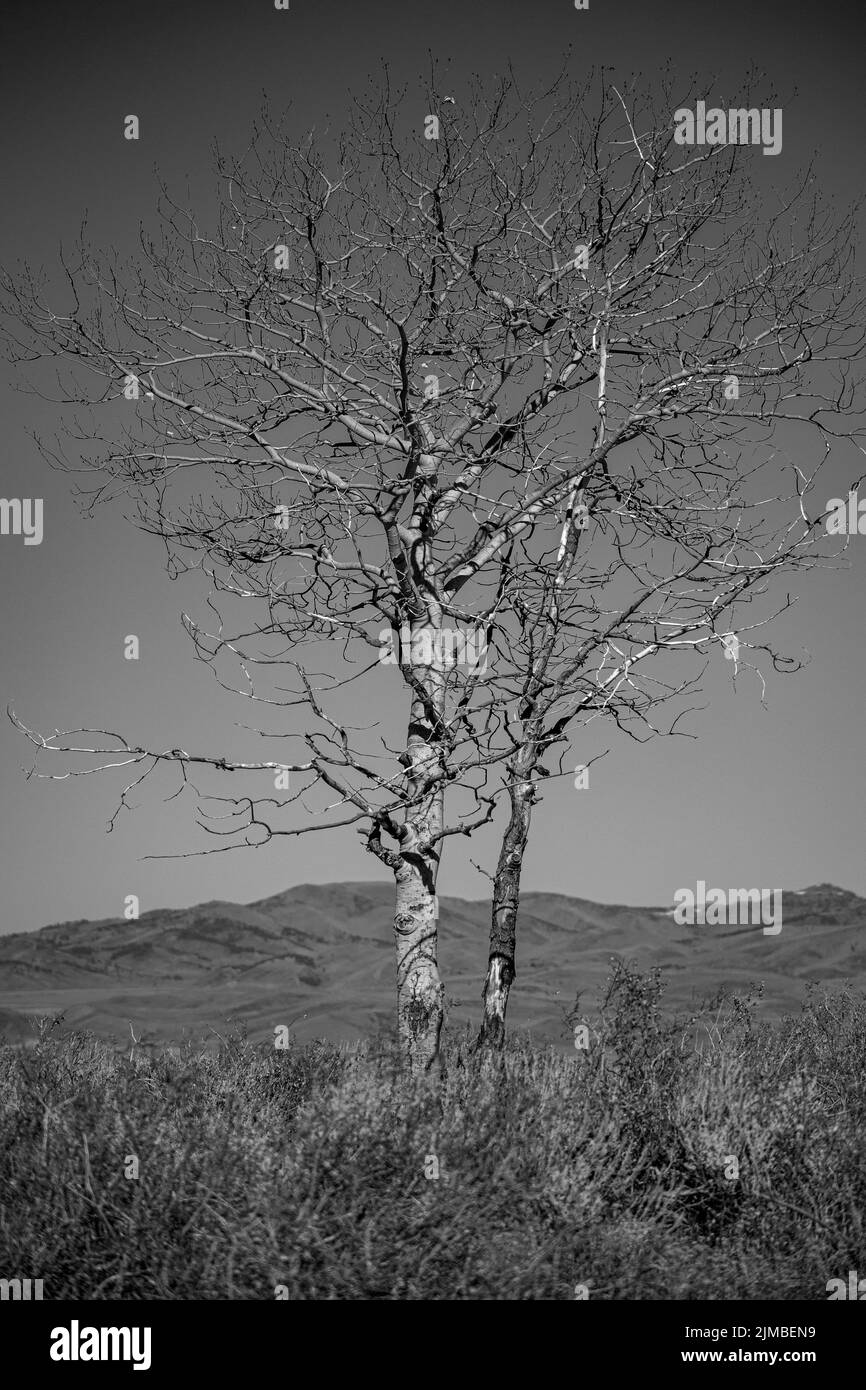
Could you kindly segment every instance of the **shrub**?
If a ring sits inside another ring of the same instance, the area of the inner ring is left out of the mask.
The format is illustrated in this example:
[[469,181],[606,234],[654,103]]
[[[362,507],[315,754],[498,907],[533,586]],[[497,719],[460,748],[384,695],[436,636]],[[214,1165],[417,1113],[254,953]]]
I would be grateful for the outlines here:
[[214,1051],[192,1046],[132,1058],[91,1036],[43,1028],[33,1047],[0,1049],[0,1272],[44,1279],[47,1298],[272,1299],[279,1284],[295,1299],[568,1299],[585,1283],[593,1299],[824,1298],[827,1280],[866,1262],[858,1240],[866,1197],[862,1058],[866,1044],[866,1004],[850,993],[810,993],[801,1013],[774,1026],[755,1022],[748,1001],[730,999],[681,1022],[664,1017],[660,976],[615,963],[587,1053],[562,1052],[513,1036],[501,1053],[477,1052],[465,1035],[446,1039],[444,1078],[435,1083],[402,1076],[394,1048],[385,1038],[349,1049],[322,1042],[281,1051],[253,1046],[237,1031]]

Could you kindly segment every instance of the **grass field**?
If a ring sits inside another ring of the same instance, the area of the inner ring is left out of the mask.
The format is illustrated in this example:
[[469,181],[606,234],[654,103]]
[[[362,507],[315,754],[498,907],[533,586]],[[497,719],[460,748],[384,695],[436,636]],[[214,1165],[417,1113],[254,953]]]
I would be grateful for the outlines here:
[[230,1036],[217,1051],[194,1048],[130,1056],[84,1033],[62,1035],[45,1020],[35,1047],[0,1049],[0,1277],[43,1278],[46,1299],[575,1299],[827,1299],[826,1281],[866,1267],[866,1145],[866,1000],[849,992],[812,993],[802,1011],[773,1025],[756,1021],[748,999],[718,1001],[695,1018],[673,1022],[662,1012],[660,979],[617,964],[602,1009],[589,1021],[589,1046],[566,1056],[516,1037],[499,1056],[474,1054],[468,1036],[448,1039],[442,1083],[403,1078],[387,1037],[350,1049],[320,1042],[280,1051]]

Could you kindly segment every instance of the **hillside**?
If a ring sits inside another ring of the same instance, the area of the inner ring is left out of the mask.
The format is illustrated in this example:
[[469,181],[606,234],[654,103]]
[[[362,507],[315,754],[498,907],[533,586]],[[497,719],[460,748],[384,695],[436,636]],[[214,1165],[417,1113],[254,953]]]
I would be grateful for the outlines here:
[[[266,1037],[277,1023],[292,1024],[297,1038],[355,1039],[391,1022],[393,997],[392,888],[388,883],[347,883],[322,886],[302,885],[250,905],[211,902],[180,910],[157,909],[136,920],[77,921],[0,937],[0,1034],[11,1040],[32,1036],[28,1016],[63,1013],[66,1027],[87,1028],[102,1036],[129,1035],[130,1020],[137,1035],[153,1041],[198,1037],[211,1028],[223,1031],[228,1018],[243,1018],[253,1038]],[[758,982],[764,983],[764,1011],[771,1017],[798,1006],[807,981],[850,981],[861,986],[866,978],[866,899],[827,884],[783,894],[783,931],[770,937],[753,927],[676,926],[668,908],[604,905],[552,893],[526,892],[521,902],[516,985],[512,995],[511,1021],[547,1041],[563,1041],[569,1036],[564,1017],[580,990],[582,1007],[595,1003],[612,954],[664,970],[668,1006],[681,1011],[721,988],[741,991]],[[477,1021],[486,955],[488,904],[445,897],[440,899],[441,963],[448,993],[450,1026]]]

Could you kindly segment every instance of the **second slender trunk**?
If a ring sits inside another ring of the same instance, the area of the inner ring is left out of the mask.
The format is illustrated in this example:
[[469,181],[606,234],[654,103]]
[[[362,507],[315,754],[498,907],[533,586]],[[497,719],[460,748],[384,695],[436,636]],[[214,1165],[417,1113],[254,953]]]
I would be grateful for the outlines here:
[[510,988],[515,977],[516,933],[522,867],[530,826],[534,793],[532,781],[519,776],[511,786],[511,816],[501,847],[494,883],[488,967],[483,993],[483,1017],[478,1043],[501,1049],[505,1040],[505,1018]]

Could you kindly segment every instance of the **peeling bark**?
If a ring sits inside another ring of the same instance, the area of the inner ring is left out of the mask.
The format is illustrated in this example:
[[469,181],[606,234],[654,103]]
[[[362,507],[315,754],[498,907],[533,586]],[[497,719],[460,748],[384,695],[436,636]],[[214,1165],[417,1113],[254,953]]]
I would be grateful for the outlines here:
[[515,976],[516,934],[522,865],[529,834],[534,794],[532,782],[520,775],[511,786],[511,817],[503,839],[494,882],[488,968],[483,993],[483,1014],[478,1043],[500,1049],[504,1045],[506,1033],[505,1021],[509,992]]
[[443,990],[439,974],[437,954],[437,923],[435,913],[434,888],[428,866],[417,866],[404,858],[397,872],[395,935],[397,962],[397,1007],[398,1031],[403,1051],[411,1071],[429,1071],[438,1060],[441,1029],[444,1021]]
[[[398,1034],[409,1069],[416,1072],[431,1071],[439,1062],[440,1037],[444,1019],[444,992],[438,968],[438,924],[436,908],[436,886],[444,811],[444,792],[441,776],[444,760],[445,729],[443,721],[444,679],[438,657],[434,656],[431,664],[412,668],[418,686],[412,698],[406,748],[407,785],[411,794],[418,798],[406,820],[399,850],[392,858],[396,882],[396,896],[394,925],[397,962],[397,1008]],[[412,638],[426,630],[435,636],[435,627],[421,622],[412,626]],[[430,651],[437,652],[435,641],[431,640]]]
[[515,974],[513,958],[513,931],[512,934],[512,955],[491,954],[489,958],[488,970],[483,993],[484,1006],[480,1042],[496,1048],[502,1048],[505,1040],[505,1016],[510,988]]

